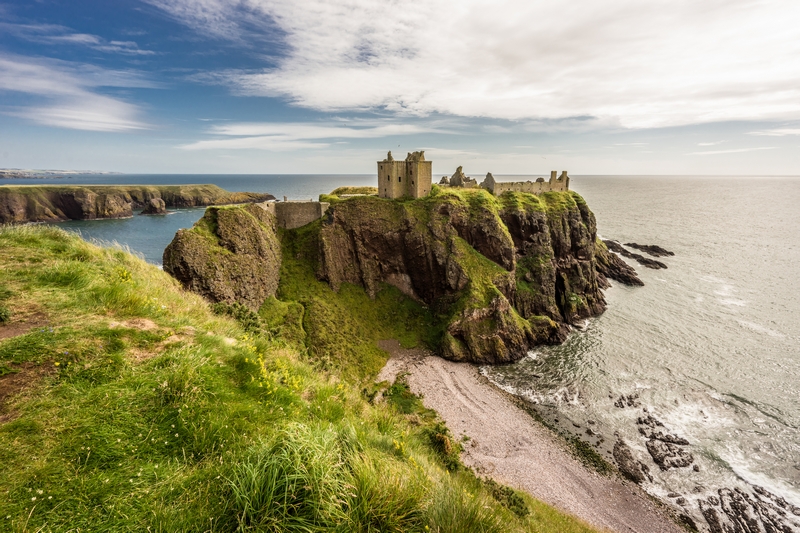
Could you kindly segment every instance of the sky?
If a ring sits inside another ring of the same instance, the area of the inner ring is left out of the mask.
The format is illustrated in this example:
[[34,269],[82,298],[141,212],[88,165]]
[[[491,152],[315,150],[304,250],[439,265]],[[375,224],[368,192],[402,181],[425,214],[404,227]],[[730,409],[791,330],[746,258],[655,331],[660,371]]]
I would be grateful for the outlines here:
[[800,3],[796,0],[571,0],[169,0],[0,0],[0,168],[67,169],[137,173],[372,173],[390,149],[396,158],[423,149],[438,175],[451,174],[459,164],[469,174],[544,175],[555,169],[580,174],[800,175]]

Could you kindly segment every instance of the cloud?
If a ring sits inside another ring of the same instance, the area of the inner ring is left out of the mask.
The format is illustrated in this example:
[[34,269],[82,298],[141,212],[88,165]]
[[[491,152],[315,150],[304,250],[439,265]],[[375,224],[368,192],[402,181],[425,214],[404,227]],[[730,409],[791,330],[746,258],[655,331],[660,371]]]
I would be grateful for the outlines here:
[[414,135],[424,133],[455,133],[442,128],[422,125],[385,123],[377,124],[371,121],[353,121],[357,126],[350,126],[342,124],[294,123],[236,123],[214,126],[206,132],[219,138],[199,141],[181,146],[185,150],[232,149],[287,150],[311,148],[323,148],[329,146],[331,141],[341,139],[365,139],[404,135]]
[[144,129],[149,127],[138,119],[139,111],[135,105],[97,92],[98,87],[152,87],[153,85],[134,72],[105,70],[93,66],[62,61],[34,59],[16,56],[0,56],[0,91],[23,93],[34,97],[34,103],[21,107],[6,107],[5,114],[21,117],[42,124],[72,129],[96,131],[122,131]]
[[749,132],[748,135],[765,136],[791,136],[800,135],[800,128],[777,128],[769,130]]
[[65,26],[49,24],[19,24],[4,22],[0,22],[0,31],[33,42],[58,45],[67,44],[86,46],[95,50],[105,52],[139,56],[154,55],[154,51],[140,49],[135,41],[108,40],[96,35],[76,32]]
[[728,150],[706,151],[692,152],[686,155],[713,155],[724,154],[739,153],[756,151],[777,149],[779,147],[755,147],[753,148],[732,149]]
[[296,105],[326,112],[382,110],[405,116],[441,114],[518,120],[586,117],[631,128],[656,127],[735,120],[767,120],[800,117],[800,4],[794,0],[713,0],[705,3],[692,0],[610,0],[602,2],[525,2],[518,0],[411,0],[400,5],[382,0],[349,0],[334,3],[323,0],[147,0],[173,17],[205,34],[240,42],[242,34],[275,33],[283,39],[284,53],[274,68],[212,73],[239,94],[285,98]]
[[697,146],[713,146],[721,144],[725,142],[723,139],[722,141],[708,142],[703,142],[697,143]]

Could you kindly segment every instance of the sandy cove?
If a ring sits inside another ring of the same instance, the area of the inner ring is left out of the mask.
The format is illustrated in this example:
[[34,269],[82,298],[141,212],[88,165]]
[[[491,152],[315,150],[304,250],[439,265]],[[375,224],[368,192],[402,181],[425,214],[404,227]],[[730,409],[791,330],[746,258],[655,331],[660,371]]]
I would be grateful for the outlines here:
[[382,341],[378,345],[392,355],[377,380],[393,382],[397,375],[407,372],[409,386],[415,394],[422,395],[424,406],[436,410],[456,437],[467,436],[462,461],[479,473],[526,492],[599,528],[622,533],[685,533],[666,512],[644,494],[639,487],[616,476],[602,476],[584,466],[568,451],[564,442],[534,419],[505,394],[488,382],[472,364],[448,362],[423,349],[404,349],[395,341]]

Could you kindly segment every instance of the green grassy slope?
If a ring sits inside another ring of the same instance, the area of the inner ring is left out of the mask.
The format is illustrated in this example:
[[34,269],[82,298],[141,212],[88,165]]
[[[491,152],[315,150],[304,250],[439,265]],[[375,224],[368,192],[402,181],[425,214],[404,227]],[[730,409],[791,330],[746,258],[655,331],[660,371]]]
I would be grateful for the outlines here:
[[[374,348],[374,338],[397,335],[406,346],[425,341],[425,311],[388,289],[372,301],[356,287],[344,287],[338,295],[316,282],[308,266],[287,259],[279,297],[306,302],[305,306],[270,299],[256,317],[240,309],[218,307],[216,315],[204,300],[183,290],[164,272],[121,250],[101,249],[53,227],[0,227],[0,304],[10,314],[0,333],[0,531],[592,531],[586,526],[525,495],[480,480],[457,464],[457,446],[441,423],[399,382],[384,390],[384,401],[370,402],[377,390],[366,385],[386,355]],[[287,240],[286,247],[302,246],[302,239]]]

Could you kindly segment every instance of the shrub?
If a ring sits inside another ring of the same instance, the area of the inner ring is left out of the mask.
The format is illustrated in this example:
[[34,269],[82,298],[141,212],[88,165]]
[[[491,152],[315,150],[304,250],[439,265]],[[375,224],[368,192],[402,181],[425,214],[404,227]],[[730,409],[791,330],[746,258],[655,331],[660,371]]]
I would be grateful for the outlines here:
[[528,515],[530,511],[523,498],[519,493],[510,487],[500,484],[489,478],[483,482],[494,499],[520,517],[524,517]]
[[0,304],[0,324],[3,324],[9,322],[11,317],[11,313],[9,309],[4,305]]
[[261,333],[262,327],[261,321],[258,314],[240,303],[228,304],[223,302],[219,302],[212,305],[212,310],[216,315],[229,316],[237,320],[246,331],[257,334]]
[[461,444],[455,441],[449,430],[443,422],[439,421],[434,425],[425,429],[425,433],[428,438],[430,445],[434,449],[446,468],[451,471],[455,471],[459,469],[463,466],[460,459],[462,448]]

